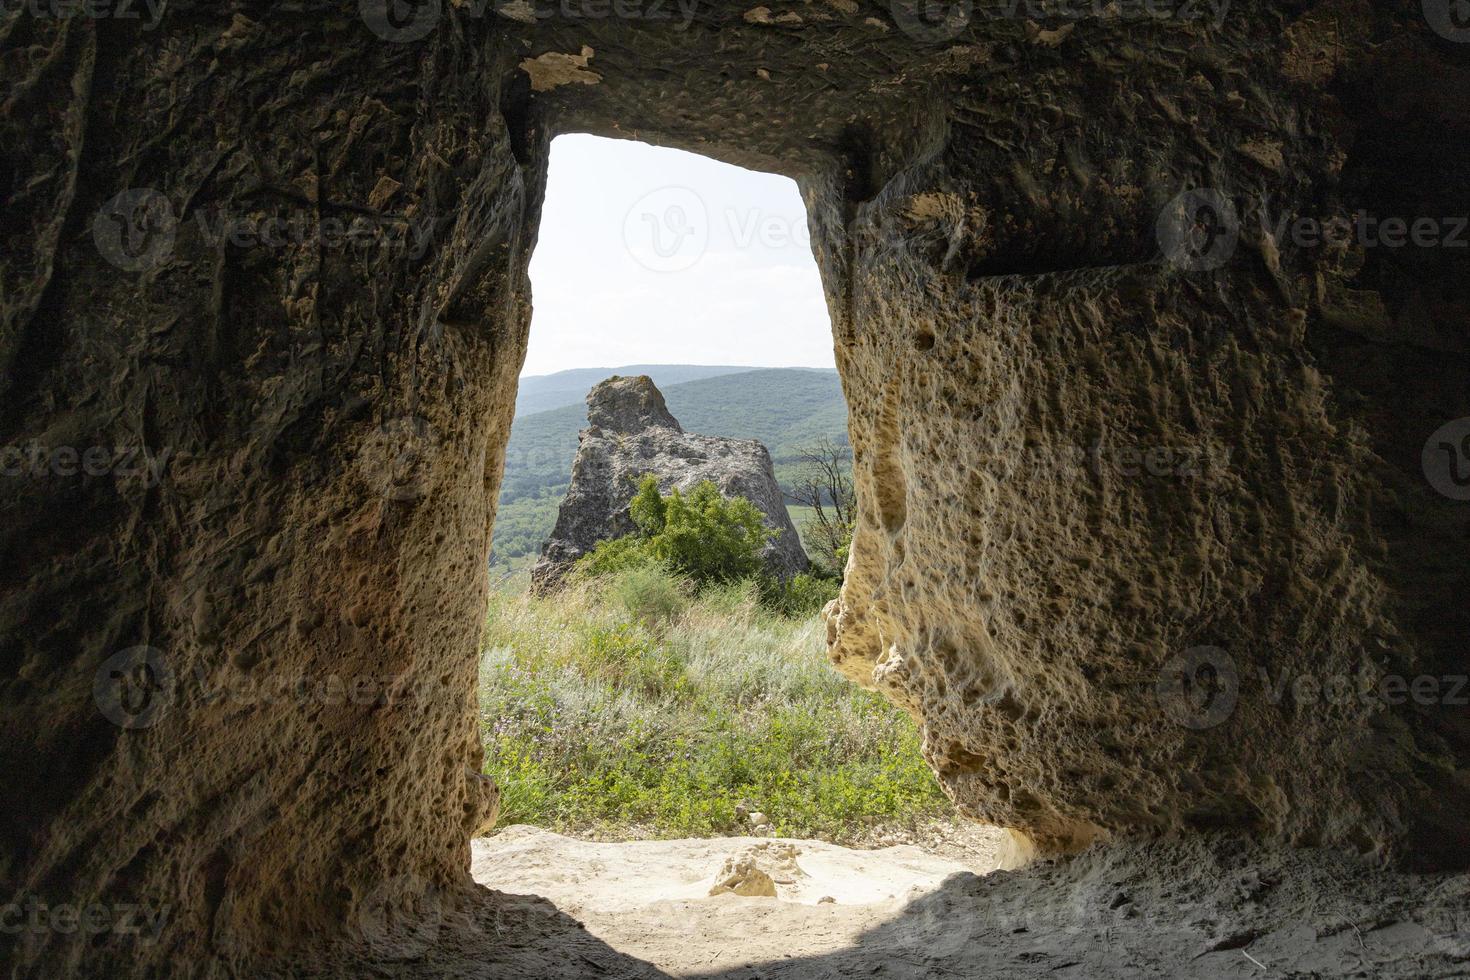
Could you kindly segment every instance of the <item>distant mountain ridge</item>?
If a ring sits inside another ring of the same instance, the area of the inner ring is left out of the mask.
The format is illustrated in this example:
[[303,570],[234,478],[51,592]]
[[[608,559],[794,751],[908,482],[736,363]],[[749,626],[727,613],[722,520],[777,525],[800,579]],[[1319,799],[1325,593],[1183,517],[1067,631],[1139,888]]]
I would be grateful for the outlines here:
[[685,382],[660,385],[669,410],[687,431],[708,435],[755,439],[765,444],[773,460],[778,481],[787,486],[801,449],[824,437],[846,444],[846,406],[837,372],[831,369],[791,368],[753,369],[687,366],[644,365],[609,370],[586,369],[596,376],[579,392],[575,403],[516,417],[507,449],[493,548],[497,562],[537,553],[555,523],[556,510],[567,488],[580,430],[586,426],[585,396],[592,385],[614,374],[646,373],[655,380],[669,369],[719,372]]
[[660,389],[678,384],[726,374],[756,370],[750,366],[656,365],[642,364],[608,368],[588,368],[570,369],[545,375],[526,376],[519,379],[515,416],[519,417],[570,405],[582,405],[589,390],[600,381],[615,375],[627,376],[648,375]]

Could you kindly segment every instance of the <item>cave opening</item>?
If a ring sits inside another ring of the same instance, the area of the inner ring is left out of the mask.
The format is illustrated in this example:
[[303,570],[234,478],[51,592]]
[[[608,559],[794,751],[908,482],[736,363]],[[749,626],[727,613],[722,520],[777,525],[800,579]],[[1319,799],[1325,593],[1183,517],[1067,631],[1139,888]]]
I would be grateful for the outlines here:
[[[497,513],[479,690],[488,775],[501,791],[497,827],[472,845],[476,880],[497,890],[526,890],[580,915],[619,949],[662,962],[683,962],[659,944],[709,948],[712,965],[735,968],[761,957],[748,948],[715,955],[736,922],[781,907],[828,915],[841,939],[818,951],[771,928],[762,942],[780,955],[838,951],[864,930],[885,927],[954,873],[983,873],[1020,860],[1014,836],[960,819],[920,753],[920,731],[905,711],[832,669],[822,608],[837,598],[856,511],[846,405],[834,364],[832,330],[798,185],[791,179],[639,142],[568,133],[551,142],[545,197],[529,272],[535,300]],[[649,526],[648,501],[667,509],[669,527]],[[651,473],[655,496],[638,485]]]

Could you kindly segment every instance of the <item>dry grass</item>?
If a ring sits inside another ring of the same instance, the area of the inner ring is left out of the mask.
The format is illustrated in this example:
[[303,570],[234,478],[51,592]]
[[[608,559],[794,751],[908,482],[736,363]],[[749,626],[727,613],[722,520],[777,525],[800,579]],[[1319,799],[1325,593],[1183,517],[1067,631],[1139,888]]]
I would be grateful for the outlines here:
[[502,786],[502,823],[524,823],[602,836],[688,836],[748,833],[739,807],[766,812],[775,833],[845,842],[863,839],[874,827],[917,826],[952,811],[919,753],[919,736],[908,716],[836,675],[825,659],[822,624],[813,616],[792,619],[766,610],[749,584],[711,590],[695,598],[684,584],[656,570],[639,569],[573,586],[549,598],[502,590],[491,597],[482,664],[481,701],[488,771]]

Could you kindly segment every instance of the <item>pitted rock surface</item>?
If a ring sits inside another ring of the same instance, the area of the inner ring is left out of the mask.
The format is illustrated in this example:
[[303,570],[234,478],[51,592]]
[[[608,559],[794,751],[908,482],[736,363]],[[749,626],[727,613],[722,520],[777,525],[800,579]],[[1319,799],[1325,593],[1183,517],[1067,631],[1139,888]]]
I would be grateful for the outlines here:
[[563,500],[554,529],[531,576],[538,589],[558,584],[575,562],[601,541],[619,537],[637,530],[629,513],[629,503],[644,475],[654,474],[664,494],[675,488],[685,493],[706,479],[715,484],[724,497],[746,497],[763,515],[765,525],[777,535],[761,552],[766,571],[785,580],[810,566],[787,510],[767,449],[758,441],[686,433],[668,410],[662,395],[648,376],[611,378],[596,385],[587,396],[589,427],[582,431],[567,496]]
[[661,428],[681,432],[682,428],[669,411],[663,396],[648,376],[622,377],[614,376],[594,386],[587,396],[588,420],[590,427],[621,435],[634,435],[651,428]]

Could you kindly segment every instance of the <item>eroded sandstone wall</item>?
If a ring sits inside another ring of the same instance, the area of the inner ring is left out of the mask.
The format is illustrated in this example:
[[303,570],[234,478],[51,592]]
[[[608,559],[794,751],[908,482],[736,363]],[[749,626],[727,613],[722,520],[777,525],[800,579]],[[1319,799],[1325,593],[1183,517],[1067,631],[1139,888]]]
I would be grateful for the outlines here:
[[[1108,80],[1087,82],[1071,65],[955,94],[947,131],[831,241],[854,254],[851,315],[837,349],[850,405],[861,515],[843,595],[828,626],[833,659],[848,676],[888,692],[922,719],[927,757],[962,810],[1065,849],[1117,832],[1238,830],[1434,866],[1466,861],[1466,643],[1459,591],[1466,585],[1466,511],[1428,456],[1435,430],[1467,415],[1464,250],[1392,247],[1351,234],[1330,242],[1302,231],[1299,218],[1465,215],[1468,201],[1446,152],[1470,119],[1431,93],[1431,78],[1463,77],[1456,55],[1406,14],[1374,18],[1363,5],[1334,4],[1300,14],[1253,8],[1210,39],[1132,60],[1095,30],[1084,53]],[[1171,258],[1170,200],[1183,193],[1230,221]]]
[[313,938],[359,932],[425,889],[464,879],[467,838],[494,818],[497,790],[485,777],[472,697],[491,520],[530,308],[525,268],[543,171],[517,160],[498,101],[507,64],[494,46],[446,34],[415,46],[382,43],[353,9],[235,12],[173,5],[155,30],[116,20],[20,18],[5,25],[7,215],[3,347],[5,444],[42,447],[141,447],[158,468],[140,477],[114,461],[92,473],[65,462],[5,481],[3,625],[3,889],[9,901],[147,909],[162,916],[156,937],[22,929],[6,952],[38,975],[232,971]]

